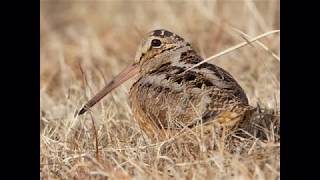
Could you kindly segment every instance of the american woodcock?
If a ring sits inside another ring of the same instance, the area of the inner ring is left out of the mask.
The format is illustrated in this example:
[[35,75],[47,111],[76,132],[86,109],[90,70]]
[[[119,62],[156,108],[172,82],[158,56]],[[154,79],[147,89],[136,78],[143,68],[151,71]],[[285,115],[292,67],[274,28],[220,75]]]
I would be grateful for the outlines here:
[[254,108],[248,104],[248,100],[244,91],[232,76],[225,70],[215,65],[208,63],[204,63],[189,70],[192,66],[204,60],[198,55],[189,43],[179,36],[167,30],[156,30],[151,32],[142,40],[135,57],[133,64],[129,66],[118,75],[95,96],[85,104],[78,114],[80,115],[84,113],[112,90],[136,74],[138,74],[138,79],[132,86],[129,93],[129,97],[134,116],[141,128],[152,139],[165,136],[162,134],[169,130],[176,131],[183,128],[193,128],[199,124],[211,121],[215,121],[223,125],[233,126],[251,114]]

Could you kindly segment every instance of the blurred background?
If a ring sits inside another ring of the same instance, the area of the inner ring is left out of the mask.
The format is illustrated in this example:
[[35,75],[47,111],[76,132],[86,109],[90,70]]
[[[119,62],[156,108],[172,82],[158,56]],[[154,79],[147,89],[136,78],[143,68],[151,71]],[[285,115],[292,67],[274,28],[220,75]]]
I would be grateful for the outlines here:
[[[279,0],[273,0],[237,0],[183,1],[115,1],[111,0],[105,1],[90,1],[84,0],[62,1],[54,1],[46,0],[41,2],[40,17],[40,31],[41,87],[43,91],[58,96],[65,95],[67,89],[63,90],[64,86],[71,88],[73,83],[81,82],[82,74],[79,66],[81,65],[85,74],[94,80],[102,74],[107,81],[127,65],[132,62],[139,42],[146,32],[159,28],[167,29],[180,35],[190,42],[204,59],[245,40],[239,34],[231,28],[236,28],[253,37],[271,30],[279,29]],[[263,49],[257,45],[253,44],[211,61],[229,71],[236,78],[249,94],[252,103],[256,103],[258,97],[268,103],[274,103],[274,95],[278,96],[279,74],[279,62]],[[279,56],[280,50],[279,35],[274,35],[260,40]],[[97,81],[89,83],[97,84]]]
[[[78,151],[94,154],[94,146],[91,121],[79,121],[87,124],[82,126],[70,137],[70,133],[73,128],[75,110],[80,108],[84,102],[90,98],[118,73],[133,61],[139,42],[146,33],[159,28],[169,30],[181,36],[189,42],[204,59],[246,40],[234,28],[242,31],[252,37],[274,30],[280,30],[280,0],[216,0],[202,1],[180,0],[176,1],[122,0],[40,0],[40,7],[40,111],[41,150],[42,178],[59,178],[63,177],[75,168],[76,161],[65,163],[66,159],[74,157]],[[210,61],[230,72],[244,89],[247,94],[251,105],[259,104],[273,109],[279,109],[280,100],[280,62],[257,44],[252,44]],[[139,139],[141,135],[137,125],[133,120],[128,103],[128,92],[134,78],[114,91],[93,109],[93,115],[98,131],[101,148],[113,147],[123,141],[125,146],[144,144]],[[278,33],[259,40],[279,57],[280,55],[280,34]],[[120,162],[124,161],[109,153],[104,153],[105,159],[116,159]],[[132,152],[132,156],[122,155],[130,159],[135,156],[144,157]],[[63,165],[46,166],[46,164],[62,162]],[[261,169],[260,173],[273,173],[278,170],[271,171]],[[141,172],[134,165],[132,172]],[[278,168],[278,161],[271,167]],[[155,159],[149,158],[150,165]],[[235,163],[234,169],[241,168]],[[248,173],[242,170],[234,172]],[[147,169],[148,165],[140,164]]]

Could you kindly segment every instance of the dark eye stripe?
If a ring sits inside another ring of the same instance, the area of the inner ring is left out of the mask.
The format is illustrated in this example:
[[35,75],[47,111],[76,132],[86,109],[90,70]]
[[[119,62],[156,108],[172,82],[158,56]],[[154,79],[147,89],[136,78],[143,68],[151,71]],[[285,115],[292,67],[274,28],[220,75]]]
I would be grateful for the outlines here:
[[145,53],[142,53],[140,58],[140,62],[141,60],[145,55]]

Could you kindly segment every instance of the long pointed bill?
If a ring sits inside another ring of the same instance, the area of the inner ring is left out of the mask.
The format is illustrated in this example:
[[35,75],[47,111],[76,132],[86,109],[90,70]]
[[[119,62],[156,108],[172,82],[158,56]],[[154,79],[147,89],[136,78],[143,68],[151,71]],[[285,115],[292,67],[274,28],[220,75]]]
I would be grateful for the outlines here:
[[120,85],[124,82],[132,77],[139,72],[139,68],[138,65],[132,64],[125,69],[119,74],[109,83],[99,92],[82,107],[79,112],[78,115],[80,115],[84,113],[98,102],[105,96],[109,93],[114,89]]

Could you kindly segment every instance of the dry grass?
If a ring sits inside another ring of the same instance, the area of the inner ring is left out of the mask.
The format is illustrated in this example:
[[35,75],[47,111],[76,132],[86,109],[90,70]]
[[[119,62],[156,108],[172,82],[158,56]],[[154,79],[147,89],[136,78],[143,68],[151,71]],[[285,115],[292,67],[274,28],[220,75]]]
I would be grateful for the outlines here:
[[[279,124],[280,74],[279,61],[271,53],[280,57],[279,34],[269,36],[260,40],[263,45],[254,43],[213,60],[214,63],[229,71],[239,82],[247,93],[251,106],[257,104],[273,111],[260,119],[258,127],[249,128],[245,138],[233,132],[221,136],[217,135],[216,130],[195,129],[198,133],[187,130],[176,137],[163,142],[152,144],[134,120],[128,102],[128,91],[133,79],[114,91],[93,108],[91,112],[74,120],[75,110],[80,108],[83,103],[101,88],[116,74],[133,61],[138,43],[144,34],[156,28],[164,28],[172,31],[189,40],[199,53],[206,58],[253,37],[272,30],[279,29],[279,0],[246,1],[236,0],[221,1],[217,0],[196,2],[188,1],[169,2],[131,1],[89,1],[85,0],[63,1],[42,0],[40,13],[41,47],[41,78],[40,101],[41,105],[40,124],[41,147],[40,162],[41,166],[40,173],[42,179],[125,179],[278,179],[280,171],[280,138],[278,132]],[[250,37],[234,30],[239,29]],[[270,48],[267,52],[264,47]],[[259,131],[258,135],[253,131]]]

